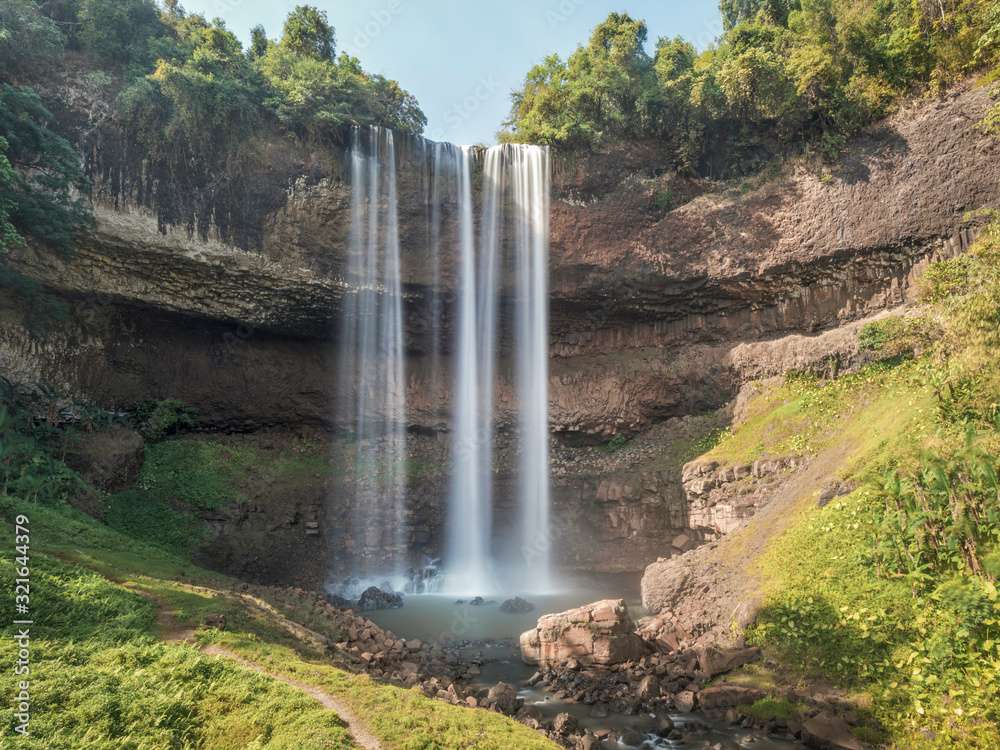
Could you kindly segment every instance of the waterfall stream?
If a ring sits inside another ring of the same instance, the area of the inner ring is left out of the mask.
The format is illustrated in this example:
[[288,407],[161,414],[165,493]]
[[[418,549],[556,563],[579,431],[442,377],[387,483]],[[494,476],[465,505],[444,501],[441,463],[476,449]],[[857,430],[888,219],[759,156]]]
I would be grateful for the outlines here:
[[[548,284],[549,158],[547,148],[506,144],[486,149],[423,141],[415,148],[428,181],[423,192],[430,274],[427,353],[433,390],[442,381],[451,385],[447,498],[437,590],[468,596],[489,596],[507,591],[544,592],[552,590],[549,507],[548,386]],[[341,418],[350,414],[355,452],[352,574],[363,580],[396,580],[417,563],[407,548],[405,351],[402,288],[407,249],[400,244],[396,149],[391,131],[357,129],[350,152],[352,199],[346,298],[341,316],[339,401]],[[518,453],[515,516],[500,540],[494,522],[496,408],[500,375],[507,375],[514,391]],[[441,292],[451,282],[452,294]]]
[[[355,576],[401,576],[405,570],[406,456],[406,392],[402,292],[395,143],[392,131],[371,127],[365,144],[362,131],[355,129],[350,154],[352,190],[350,235],[348,245],[347,276],[353,283],[343,302],[339,348],[338,418],[352,431],[354,444],[354,476],[351,526],[358,531],[359,551],[355,556]],[[382,550],[377,558],[371,550]]]

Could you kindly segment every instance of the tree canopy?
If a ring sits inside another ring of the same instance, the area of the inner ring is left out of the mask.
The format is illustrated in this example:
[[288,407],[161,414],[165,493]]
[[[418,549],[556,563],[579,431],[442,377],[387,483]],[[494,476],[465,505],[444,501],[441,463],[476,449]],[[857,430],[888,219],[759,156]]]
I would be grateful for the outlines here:
[[[46,192],[68,210],[43,212],[37,233],[62,242],[65,238],[54,230],[61,220],[77,216],[77,205],[68,196],[82,185],[80,174],[70,174],[69,163],[85,163],[88,175],[116,200],[130,200],[155,209],[162,229],[177,224],[204,236],[214,227],[224,239],[248,247],[260,242],[252,214],[272,208],[286,187],[264,184],[282,177],[262,157],[268,143],[312,141],[337,142],[346,126],[377,124],[414,134],[422,132],[427,121],[415,98],[394,81],[366,72],[357,58],[336,54],[336,32],[325,13],[310,5],[295,6],[286,18],[280,38],[271,40],[262,26],[253,28],[248,50],[221,20],[187,13],[177,0],[166,0],[161,7],[152,0],[5,0],[0,3],[0,82],[7,84],[0,99],[0,137],[5,139],[3,237],[11,237],[8,226],[22,230],[20,219]],[[113,103],[112,112],[82,134],[69,134],[69,140],[39,139],[40,158],[57,159],[59,167],[36,176],[26,164],[22,126],[30,122],[37,133],[57,134],[45,100],[59,67],[73,76],[90,76],[101,83],[102,95]],[[63,66],[63,50],[73,50],[72,72]],[[75,140],[83,155],[68,144]],[[52,174],[65,182],[57,186]]]
[[999,6],[991,0],[881,0],[869,4],[852,0],[720,0],[725,32],[716,44],[701,52],[680,38],[660,38],[651,59],[646,51],[647,29],[643,22],[623,13],[612,13],[566,61],[551,55],[529,71],[522,87],[513,93],[511,115],[501,136],[504,140],[584,147],[627,138],[653,138],[674,146],[678,165],[697,172],[722,141],[738,149],[770,138],[813,144],[826,154],[835,152],[844,139],[863,125],[889,112],[901,97],[921,87],[940,87],[972,71],[996,64],[1000,43]]

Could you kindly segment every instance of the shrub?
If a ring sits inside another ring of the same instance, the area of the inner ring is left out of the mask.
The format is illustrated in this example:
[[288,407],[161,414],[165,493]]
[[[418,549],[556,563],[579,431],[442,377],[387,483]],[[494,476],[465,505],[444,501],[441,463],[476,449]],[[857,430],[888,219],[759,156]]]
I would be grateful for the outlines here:
[[147,440],[158,441],[183,430],[192,428],[196,425],[197,412],[180,401],[173,399],[146,402],[140,405],[133,416],[140,432]]

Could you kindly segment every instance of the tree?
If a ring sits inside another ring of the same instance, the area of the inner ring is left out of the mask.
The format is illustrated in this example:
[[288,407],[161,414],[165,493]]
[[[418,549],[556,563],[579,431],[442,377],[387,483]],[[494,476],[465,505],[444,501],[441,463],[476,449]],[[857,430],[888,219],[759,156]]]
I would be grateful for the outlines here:
[[12,216],[16,208],[15,196],[16,178],[12,165],[6,155],[8,144],[5,138],[0,137],[0,260],[7,250],[22,243],[23,239],[12,222]]
[[329,22],[326,13],[308,5],[299,5],[291,12],[285,21],[281,45],[291,53],[321,61],[333,61],[335,57],[335,31]]
[[29,88],[0,84],[0,137],[3,141],[3,164],[0,168],[0,202],[2,206],[5,244],[12,240],[11,227],[20,235],[63,250],[70,248],[76,230],[89,221],[89,209],[82,195],[87,188],[82,172],[79,155],[70,143],[53,130],[53,117],[36,93]]
[[790,11],[798,10],[799,4],[798,0],[720,0],[719,7],[723,22],[724,31],[729,32],[740,24],[754,20],[759,14],[763,14],[768,21],[781,25],[786,25]]
[[0,81],[12,82],[26,75],[36,75],[45,71],[62,55],[64,43],[64,38],[57,24],[51,19],[42,14],[36,0],[3,0],[0,4]]
[[79,15],[80,30],[79,37],[82,47],[96,56],[102,63],[116,67],[141,66],[146,70],[155,62],[150,53],[150,40],[165,33],[165,27],[161,21],[159,10],[153,0],[81,0]]
[[251,29],[251,39],[248,51],[248,56],[252,59],[258,59],[262,58],[267,54],[269,43],[264,27],[260,24]]
[[550,143],[571,143],[577,145],[591,145],[604,138],[644,134],[657,122],[663,102],[653,61],[645,51],[647,33],[646,24],[623,13],[613,13],[595,28],[586,46],[579,47],[564,64],[554,55],[529,72],[522,91],[514,94],[512,113],[504,139]]
[[665,38],[659,39],[654,60],[654,67],[661,83],[665,84],[676,80],[693,69],[697,55],[697,51],[693,45],[679,37],[675,37],[671,39]]

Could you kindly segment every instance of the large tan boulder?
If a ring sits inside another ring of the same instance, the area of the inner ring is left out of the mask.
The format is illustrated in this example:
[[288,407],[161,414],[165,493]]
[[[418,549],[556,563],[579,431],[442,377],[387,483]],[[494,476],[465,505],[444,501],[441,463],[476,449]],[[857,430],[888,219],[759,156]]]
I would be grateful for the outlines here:
[[600,601],[560,613],[545,615],[539,619],[535,628],[522,634],[520,638],[522,657],[526,663],[549,667],[565,665],[572,660],[582,665],[608,666],[637,660],[647,653],[647,646],[637,634],[623,599]]

